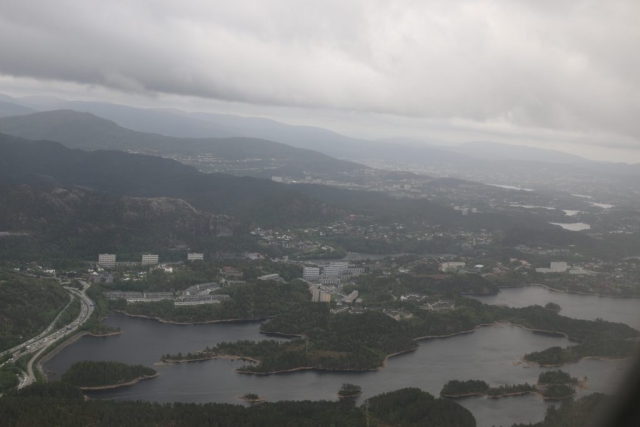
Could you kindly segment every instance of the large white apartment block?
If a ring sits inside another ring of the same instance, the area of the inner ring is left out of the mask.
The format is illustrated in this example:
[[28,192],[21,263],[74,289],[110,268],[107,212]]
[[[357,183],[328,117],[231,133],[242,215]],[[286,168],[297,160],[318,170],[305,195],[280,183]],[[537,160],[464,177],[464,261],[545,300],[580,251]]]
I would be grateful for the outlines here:
[[303,279],[306,280],[313,281],[317,281],[320,277],[320,268],[316,267],[303,267]]
[[114,254],[99,254],[98,264],[102,267],[105,268],[114,268],[116,265],[116,255]]
[[203,260],[204,258],[204,254],[202,253],[188,253],[187,256],[187,260],[190,261]]
[[158,264],[159,260],[159,256],[158,255],[150,254],[143,254],[141,264],[144,265],[153,265]]
[[324,276],[340,276],[348,273],[348,262],[331,262],[328,266],[324,267]]

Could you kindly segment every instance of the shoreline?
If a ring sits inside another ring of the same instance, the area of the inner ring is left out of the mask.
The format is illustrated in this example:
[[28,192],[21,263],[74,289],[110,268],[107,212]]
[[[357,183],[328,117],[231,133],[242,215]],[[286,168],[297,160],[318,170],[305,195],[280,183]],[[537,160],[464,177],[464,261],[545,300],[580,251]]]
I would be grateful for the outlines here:
[[450,395],[440,394],[441,397],[453,399],[470,397],[474,397],[478,396],[487,398],[494,399],[513,396],[519,396],[529,394],[542,394],[536,390],[532,390],[530,391],[525,391],[509,393],[497,395],[491,395],[484,393],[476,392],[459,394],[457,395]]
[[118,388],[133,385],[137,383],[142,380],[150,379],[158,377],[160,373],[157,373],[151,376],[146,376],[138,377],[128,382],[109,385],[99,386],[94,386],[78,387],[84,391],[90,391],[105,390]]
[[36,368],[45,379],[45,380],[49,380],[48,375],[44,371],[44,365],[66,347],[72,344],[77,341],[81,338],[85,336],[89,336],[98,338],[119,335],[123,333],[123,331],[116,331],[104,334],[94,334],[88,331],[82,331],[70,336],[68,339],[62,342],[52,350],[36,362]]
[[541,287],[551,292],[568,294],[572,294],[584,296],[588,296],[604,298],[627,299],[640,299],[640,296],[635,296],[631,295],[627,296],[620,296],[603,294],[583,292],[567,290],[562,290],[553,288],[543,284],[535,283],[522,285],[504,286],[498,288],[500,289],[510,289],[532,287]]
[[542,368],[557,368],[566,365],[574,363],[578,363],[583,360],[595,360],[607,362],[612,362],[628,360],[632,358],[633,356],[624,357],[620,358],[613,358],[594,356],[586,356],[582,357],[577,360],[559,364],[555,364],[551,365],[541,364],[537,362],[529,361],[525,360],[523,355],[519,361],[523,363]]
[[270,316],[262,318],[250,319],[223,319],[198,322],[180,322],[167,320],[156,317],[135,314],[131,314],[121,310],[115,310],[112,312],[122,314],[131,317],[144,318],[158,321],[159,322],[168,324],[185,325],[189,325],[210,324],[214,323],[249,322],[261,322],[275,316]]
[[526,391],[509,393],[498,395],[491,395],[484,393],[476,392],[470,393],[466,393],[455,395],[448,395],[440,394],[441,397],[451,399],[457,399],[471,397],[484,397],[490,399],[496,399],[500,398],[517,396],[521,396],[529,394],[535,394],[540,396],[543,400],[558,401],[567,399],[575,396],[577,394],[575,392],[571,394],[565,396],[557,397],[550,397],[544,396],[541,390],[533,390],[531,391]]
[[241,356],[225,355],[214,355],[207,357],[203,357],[195,359],[188,359],[166,360],[161,360],[153,365],[158,366],[169,365],[173,364],[188,363],[205,361],[219,359],[237,360],[255,362],[253,363],[260,364],[259,360],[253,358]]
[[[385,357],[381,366],[374,368],[350,369],[337,369],[306,366],[282,370],[265,372],[258,372],[246,370],[238,368],[233,371],[240,374],[255,375],[271,375],[294,372],[307,370],[337,372],[360,372],[377,371],[385,368],[389,358],[402,354],[418,350],[415,348],[390,354]],[[257,359],[248,357],[229,355],[217,355],[210,357],[204,357],[196,359],[183,359],[172,361],[166,361],[162,360],[153,364],[156,366],[160,366],[172,364],[187,363],[219,359],[240,360],[253,362],[259,365],[261,362]]]

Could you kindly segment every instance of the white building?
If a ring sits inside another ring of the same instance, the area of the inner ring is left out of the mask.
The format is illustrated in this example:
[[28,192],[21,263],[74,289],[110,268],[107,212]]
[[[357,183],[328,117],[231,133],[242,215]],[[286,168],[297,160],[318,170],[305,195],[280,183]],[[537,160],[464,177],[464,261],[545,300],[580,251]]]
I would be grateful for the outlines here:
[[324,267],[324,276],[340,276],[348,273],[348,262],[331,262],[328,266]]
[[204,257],[203,253],[188,253],[187,256],[187,260],[190,261],[203,260],[204,258]]
[[257,279],[263,281],[280,281],[281,279],[282,278],[278,275],[280,274],[269,274],[258,277]]
[[272,176],[272,181],[277,182],[283,182],[283,178],[280,176]]
[[343,297],[342,301],[347,304],[351,304],[357,299],[358,295],[358,291],[357,290],[353,290],[348,296]]
[[457,270],[465,267],[465,262],[444,262],[440,264],[440,271],[444,272],[448,272],[455,271]]
[[348,270],[348,274],[352,275],[356,275],[363,274],[365,271],[366,270],[362,267],[349,267]]
[[116,255],[114,254],[99,254],[98,264],[102,267],[105,268],[114,268],[116,265]]
[[159,256],[158,255],[148,254],[143,254],[142,257],[141,264],[144,265],[153,265],[158,264],[159,260]]
[[338,276],[321,276],[319,280],[320,284],[325,285],[339,285],[341,281],[340,277]]
[[302,276],[304,280],[315,281],[317,281],[320,277],[320,268],[316,267],[303,267],[303,276]]
[[541,273],[566,273],[569,268],[568,264],[565,262],[551,262],[550,264],[550,268],[536,268],[536,272]]

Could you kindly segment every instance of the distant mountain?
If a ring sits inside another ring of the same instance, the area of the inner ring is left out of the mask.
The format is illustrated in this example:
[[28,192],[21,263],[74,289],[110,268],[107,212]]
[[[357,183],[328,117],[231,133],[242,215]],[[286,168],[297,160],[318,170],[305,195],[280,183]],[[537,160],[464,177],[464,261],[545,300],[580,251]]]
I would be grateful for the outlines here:
[[488,160],[507,160],[556,163],[584,163],[590,161],[579,156],[555,150],[543,149],[533,147],[483,141],[481,142],[468,142],[456,147],[446,148],[450,151],[460,154]]
[[[557,151],[489,142],[471,142],[458,147],[436,146],[401,138],[391,138],[375,141],[349,137],[329,130],[317,127],[290,125],[270,119],[223,114],[196,112],[187,112],[176,109],[147,109],[109,103],[82,101],[67,101],[57,98],[39,97],[14,98],[12,102],[40,110],[70,109],[90,113],[111,120],[128,129],[182,138],[203,138],[250,137],[276,141],[300,148],[316,150],[334,157],[355,160],[363,159],[402,163],[406,162],[453,163],[470,159],[539,161],[557,163],[585,162],[583,158]],[[402,144],[402,150],[397,149]]]
[[227,138],[179,138],[135,131],[123,128],[114,122],[91,114],[67,110],[54,110],[0,119],[0,132],[32,140],[48,139],[59,142],[70,148],[78,148],[86,150],[123,150],[179,158],[206,171],[214,167],[221,171],[244,175],[259,176],[285,175],[301,176],[305,171],[317,174],[331,174],[352,172],[370,168],[355,163],[336,159],[324,154],[314,151],[292,147],[281,143],[261,139],[241,137]]
[[16,116],[19,115],[33,113],[35,110],[29,108],[18,104],[0,99],[0,117]]
[[446,227],[460,227],[468,229],[505,229],[514,225],[526,223],[545,228],[552,227],[545,223],[538,224],[531,216],[486,213],[464,216],[458,212],[425,199],[394,198],[377,192],[348,190],[318,185],[286,185],[267,180],[216,173],[207,174],[173,160],[160,157],[114,151],[87,151],[66,148],[60,143],[49,141],[32,141],[0,134],[0,180],[15,185],[26,184],[36,188],[66,187],[75,186],[107,192],[118,196],[139,197],[165,197],[181,199],[201,211],[232,216],[245,223],[267,227],[314,223],[327,223],[354,213],[369,216],[372,220],[428,222]]
[[290,187],[267,180],[221,174],[206,174],[176,161],[159,157],[127,153],[119,151],[92,151],[72,150],[56,142],[46,141],[31,141],[0,134],[0,179],[15,185],[27,183],[31,186],[49,188],[54,186],[67,187],[74,185],[108,192],[115,195],[141,197],[167,197],[183,199],[197,209],[215,214],[227,214],[246,222],[266,226],[325,221],[338,217],[342,212]]

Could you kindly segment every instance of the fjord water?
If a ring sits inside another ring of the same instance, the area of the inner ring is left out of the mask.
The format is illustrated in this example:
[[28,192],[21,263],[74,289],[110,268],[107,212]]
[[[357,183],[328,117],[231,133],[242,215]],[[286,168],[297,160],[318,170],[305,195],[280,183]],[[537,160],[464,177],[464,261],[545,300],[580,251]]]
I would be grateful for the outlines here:
[[[355,373],[306,371],[264,376],[238,374],[233,371],[245,363],[223,359],[185,364],[156,366],[161,376],[126,388],[90,393],[91,397],[108,399],[143,400],[162,402],[209,402],[242,403],[236,397],[250,391],[265,397],[270,401],[285,400],[336,400],[336,392],[345,381],[361,385],[364,393],[357,402],[377,394],[406,387],[418,387],[437,396],[443,385],[451,379],[481,379],[493,385],[535,382],[542,369],[513,364],[525,353],[569,344],[568,339],[537,334],[515,326],[502,324],[481,328],[472,333],[449,338],[420,341],[419,350],[389,359],[386,367],[378,371]],[[124,333],[117,336],[102,338],[85,337],[65,348],[44,366],[58,377],[74,362],[82,360],[111,360],[152,366],[165,353],[194,352],[223,341],[273,339],[259,333],[259,323],[254,322],[198,325],[176,325],[161,323],[153,320],[114,315],[105,320],[108,325],[121,327]],[[501,399],[469,398],[458,401],[472,411],[480,426],[510,426],[516,422],[528,423],[542,420],[549,404],[535,394]],[[563,305],[563,314],[581,318],[601,317],[610,321],[613,313],[626,319],[631,326],[638,327],[637,318],[630,312],[630,307],[640,308],[640,300],[602,299],[601,304],[585,304],[583,296],[552,293],[540,297],[539,288],[524,288],[534,292],[517,294],[515,289],[503,291],[514,305],[528,305],[552,301]],[[578,363],[567,365],[561,368],[579,378],[588,377],[588,390],[579,390],[579,395],[595,392],[612,393],[630,361],[610,361],[584,360]]]

